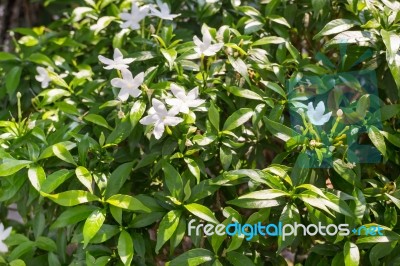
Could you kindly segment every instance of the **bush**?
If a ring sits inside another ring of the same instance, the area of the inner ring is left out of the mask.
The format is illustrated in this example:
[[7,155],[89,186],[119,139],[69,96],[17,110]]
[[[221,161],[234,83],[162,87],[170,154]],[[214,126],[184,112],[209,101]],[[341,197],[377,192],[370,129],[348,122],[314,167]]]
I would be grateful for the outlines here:
[[[400,258],[397,210],[400,206],[400,193],[398,189],[400,135],[398,130],[400,74],[399,2],[395,1],[350,0],[346,1],[239,1],[193,1],[141,2],[100,0],[70,1],[45,1],[48,9],[63,15],[47,25],[13,30],[15,53],[0,52],[1,91],[0,137],[0,198],[1,206],[0,247],[2,263],[13,265],[198,265],[284,265],[295,262],[300,265],[398,265]],[[6,219],[14,203],[21,217],[20,221]],[[219,223],[234,229],[235,233],[217,234]],[[313,225],[327,231],[313,234]]]

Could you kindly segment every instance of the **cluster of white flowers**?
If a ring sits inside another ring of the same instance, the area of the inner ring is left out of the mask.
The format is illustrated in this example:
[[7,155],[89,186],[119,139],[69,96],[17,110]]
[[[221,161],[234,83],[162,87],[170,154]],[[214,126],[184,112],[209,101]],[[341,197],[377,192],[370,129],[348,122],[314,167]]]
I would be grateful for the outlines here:
[[[156,139],[160,139],[164,132],[166,126],[175,126],[182,122],[184,119],[176,116],[180,113],[190,115],[195,118],[194,112],[190,113],[190,108],[197,108],[206,101],[198,98],[200,90],[196,87],[188,92],[182,87],[171,82],[170,88],[171,94],[163,102],[154,98],[152,100],[152,106],[148,111],[148,115],[140,120],[140,123],[144,125],[154,125],[153,133]],[[111,79],[111,85],[120,89],[117,97],[123,102],[127,101],[129,97],[138,98],[142,93],[140,88],[144,81],[145,75],[143,71],[134,77],[129,69],[129,65],[136,59],[132,58],[125,58],[119,49],[115,47],[112,59],[99,55],[98,60],[105,65],[104,69],[110,70],[114,69],[118,71],[119,77]],[[119,16],[123,22],[121,28],[129,28],[133,30],[140,29],[140,22],[148,16],[157,17],[163,20],[172,20],[181,14],[172,14],[168,4],[157,0],[157,5],[148,4],[148,5],[139,6],[137,2],[133,0],[130,12],[124,10]],[[196,36],[192,37],[195,45],[193,49],[199,57],[209,56],[213,56],[223,48],[224,44],[220,38],[221,33],[217,32],[217,41],[213,40],[209,28],[204,24],[201,30],[202,36],[202,41]],[[34,78],[41,83],[42,88],[47,88],[51,80],[50,72],[53,69],[46,69],[43,67],[37,67],[38,75]],[[165,103],[171,107],[168,111]]]
[[[175,116],[180,113],[189,114],[189,108],[194,108],[199,106],[204,103],[204,100],[198,99],[199,92],[197,87],[193,89],[186,94],[185,89],[175,84],[171,84],[171,91],[174,97],[165,100],[166,103],[172,107],[168,110],[162,102],[154,98],[152,100],[152,106],[148,111],[148,115],[140,120],[140,123],[144,125],[154,125],[153,133],[156,139],[160,139],[164,132],[166,126],[175,126],[183,121],[183,119]],[[131,58],[124,58],[120,50],[116,48],[114,51],[113,60],[100,55],[98,57],[101,62],[106,65],[104,68],[109,70],[114,69],[119,70],[123,78],[115,78],[111,80],[111,85],[121,89],[118,95],[119,99],[124,102],[128,100],[130,94],[134,99],[141,95],[141,90],[137,89],[143,84],[144,78],[144,72],[140,73],[133,78],[132,74],[129,70],[129,64],[135,60]]]
[[120,27],[124,29],[129,28],[133,30],[140,29],[140,22],[148,16],[153,17],[157,17],[163,20],[172,20],[181,14],[172,14],[169,7],[167,3],[164,3],[159,0],[157,0],[157,6],[151,5],[144,5],[140,7],[138,5],[135,1],[132,1],[132,5],[130,13],[126,11],[120,13],[119,17],[123,20],[123,22]]
[[190,110],[188,108],[195,108],[199,106],[206,101],[198,98],[198,89],[197,87],[193,89],[186,94],[185,89],[182,87],[172,83],[170,89],[174,97],[175,98],[168,98],[164,101],[172,107],[168,110],[162,102],[156,99],[152,98],[152,107],[148,111],[148,115],[141,119],[139,122],[144,125],[154,125],[153,133],[156,139],[160,139],[165,130],[165,126],[176,126],[184,120],[182,118],[176,117],[179,113],[188,114]]
[[121,71],[122,78],[115,78],[111,80],[111,85],[121,89],[118,95],[119,99],[124,102],[128,100],[129,95],[136,98],[141,94],[141,90],[137,89],[143,84],[144,78],[144,72],[140,73],[133,78],[133,76],[129,69],[129,64],[135,60],[132,58],[124,58],[122,52],[117,48],[115,48],[112,60],[101,55],[98,56],[98,59],[107,66],[103,67],[108,70],[115,69]]

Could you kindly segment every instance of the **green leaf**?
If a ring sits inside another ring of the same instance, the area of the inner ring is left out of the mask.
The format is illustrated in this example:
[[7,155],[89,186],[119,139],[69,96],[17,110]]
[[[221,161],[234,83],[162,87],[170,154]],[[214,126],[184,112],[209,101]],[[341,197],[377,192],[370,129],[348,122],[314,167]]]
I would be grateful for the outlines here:
[[223,129],[225,131],[230,131],[242,125],[246,122],[251,118],[253,114],[253,110],[249,108],[241,108],[233,113],[233,114],[229,116],[224,124]]
[[202,205],[196,203],[192,203],[184,206],[186,209],[194,215],[208,222],[218,224],[219,222],[215,217],[212,211],[208,208]]
[[91,122],[98,125],[106,128],[110,130],[113,130],[113,128],[109,126],[109,125],[105,119],[101,116],[96,114],[87,114],[83,119],[89,122]]
[[381,152],[384,157],[386,157],[386,145],[384,139],[384,138],[380,132],[380,130],[376,128],[377,127],[371,125],[369,128],[368,133],[368,135],[371,141],[377,149]]
[[76,168],[75,173],[80,182],[92,193],[93,193],[92,184],[92,177],[90,173],[85,167],[81,166],[80,166]]
[[262,200],[254,199],[244,198],[242,199],[236,199],[228,201],[227,202],[228,204],[232,204],[237,206],[239,207],[251,209],[259,209],[275,207],[282,205],[286,202],[285,201],[281,199]]
[[380,34],[381,32],[382,39],[386,47],[387,51],[387,60],[389,63],[394,60],[400,47],[400,38],[396,32],[389,32],[383,29],[381,29]]
[[110,239],[114,236],[120,232],[120,228],[118,226],[106,224],[103,224],[103,225],[97,233],[91,240],[90,242],[93,244],[103,243],[104,242]]
[[290,24],[289,24],[285,18],[278,15],[271,15],[267,16],[267,18],[268,19],[274,22],[285,26],[289,28],[291,28]]
[[86,220],[86,221],[83,228],[84,248],[86,248],[86,247],[90,241],[97,233],[102,226],[105,220],[106,216],[105,211],[103,210],[97,209],[92,212]]
[[40,65],[44,65],[48,67],[56,68],[56,67],[51,59],[46,56],[46,55],[38,53],[34,53],[26,59],[32,62]]
[[15,248],[12,251],[8,257],[9,262],[10,261],[13,261],[21,257],[25,254],[35,249],[35,243],[31,241],[27,241],[20,244]]
[[313,207],[321,210],[333,217],[334,216],[329,210],[325,204],[319,197],[319,196],[313,194],[308,191],[306,191],[297,195],[297,197],[305,203],[312,206]]
[[129,115],[132,128],[132,129],[135,128],[135,127],[140,119],[141,119],[143,115],[146,110],[146,104],[142,101],[135,101],[135,102],[132,107]]
[[245,266],[243,265],[250,266],[255,266],[251,259],[244,255],[238,252],[232,251],[230,252],[228,252],[226,257],[229,262],[234,266]]
[[58,144],[53,145],[52,149],[55,156],[64,161],[71,164],[76,165],[75,161],[71,154],[67,149],[62,143],[58,143]]
[[391,231],[385,231],[383,236],[376,235],[374,236],[359,237],[356,242],[358,244],[371,243],[369,244],[382,243],[396,242],[400,240],[400,236],[396,233]]
[[46,175],[43,168],[42,167],[38,165],[30,166],[30,167],[28,171],[28,177],[32,185],[36,190],[40,191],[42,185],[46,178]]
[[47,237],[40,236],[36,239],[35,243],[37,247],[41,249],[46,251],[53,252],[57,251],[57,247],[56,244],[52,239]]
[[264,37],[254,42],[252,45],[253,46],[265,45],[270,44],[279,44],[284,43],[286,42],[284,38],[275,36],[267,36],[269,37]]
[[87,218],[92,212],[98,208],[98,207],[91,205],[81,205],[69,208],[58,216],[56,220],[51,226],[50,229],[53,229],[60,228],[75,224]]
[[307,178],[309,172],[310,164],[310,160],[307,154],[303,153],[300,153],[297,158],[294,166],[291,172],[291,177],[293,185],[296,186],[304,183],[304,182]]
[[2,61],[15,60],[19,60],[19,59],[16,55],[6,52],[0,52],[0,62]]
[[19,160],[8,158],[3,158],[0,164],[0,177],[9,176],[17,172],[23,168],[27,166],[32,163],[32,161],[24,160]]
[[213,126],[218,132],[219,130],[220,116],[218,111],[214,103],[211,100],[208,115],[209,120]]
[[299,136],[299,134],[297,132],[290,128],[280,123],[276,122],[273,121],[264,116],[263,118],[266,128],[276,137],[286,142],[287,141],[291,138],[295,136]]
[[25,262],[23,260],[17,259],[9,262],[9,266],[26,266]]
[[347,241],[344,246],[344,258],[345,266],[358,266],[360,262],[360,254],[357,245],[351,242]]
[[331,21],[327,24],[324,27],[320,32],[313,37],[314,40],[319,38],[322,36],[330,35],[339,33],[347,30],[359,24],[357,21],[346,19],[336,19]]
[[185,219],[180,219],[177,228],[172,236],[170,240],[171,245],[173,249],[177,247],[181,242],[185,234],[187,226],[186,221]]
[[95,35],[96,35],[102,30],[108,26],[112,21],[116,20],[116,17],[110,16],[106,16],[99,18],[95,24],[90,27],[91,30],[93,30]]
[[236,96],[248,99],[263,101],[264,101],[262,97],[258,94],[250,90],[237,87],[233,86],[230,86],[226,88],[229,92]]
[[171,261],[166,263],[166,266],[196,266],[213,260],[214,258],[214,254],[209,250],[201,248],[196,248],[188,251],[180,255]]
[[396,205],[396,207],[400,209],[400,200],[393,196],[387,193],[384,194]]
[[261,80],[260,82],[268,88],[277,93],[286,99],[286,94],[284,90],[276,83],[268,81]]
[[168,63],[170,71],[171,69],[172,71],[174,64],[174,63],[177,57],[177,53],[175,49],[163,49],[161,48],[160,50],[163,55],[166,59]]
[[152,212],[152,209],[147,206],[146,203],[138,199],[138,197],[129,196],[129,195],[116,194],[108,198],[106,202],[114,206],[133,211],[148,213]]
[[379,111],[378,112],[380,113],[381,117],[381,121],[385,121],[393,117],[394,117],[400,113],[400,104],[392,104],[388,105],[383,105]]
[[201,172],[199,167],[195,160],[194,160],[190,158],[185,157],[184,160],[187,165],[187,166],[189,170],[193,175],[196,179],[197,181],[197,185],[200,181],[200,176]]
[[14,94],[20,82],[21,78],[22,68],[18,66],[14,66],[6,75],[5,78],[5,82],[7,93],[11,96]]
[[105,193],[105,198],[109,198],[110,196],[118,193],[125,183],[126,181],[129,177],[133,167],[134,162],[130,162],[128,163],[122,164],[117,167],[112,173],[110,177],[108,178],[107,187]]
[[123,230],[120,234],[118,241],[118,245],[117,247],[119,256],[124,265],[127,266],[131,265],[134,253],[134,248],[132,238],[130,234],[127,231]]
[[228,170],[232,162],[232,159],[233,157],[231,148],[228,147],[224,145],[221,145],[220,150],[220,154],[219,152],[220,158],[220,159],[222,166],[224,170]]
[[133,129],[132,125],[130,120],[126,118],[118,122],[115,128],[106,139],[106,144],[118,144],[124,140],[129,136]]
[[179,173],[173,166],[168,163],[164,161],[162,164],[162,169],[165,175],[165,182],[168,189],[171,193],[172,196],[176,198],[181,200],[183,196],[183,183],[182,178]]
[[246,81],[250,84],[249,76],[248,74],[248,70],[247,66],[243,60],[239,58],[236,58],[236,59],[230,56],[228,56],[228,59],[231,64],[233,67],[240,75],[244,77]]
[[56,73],[50,70],[48,70],[48,73],[50,78],[54,83],[55,84],[59,86],[70,90],[70,88],[68,84],[67,84],[63,78],[62,78]]
[[57,171],[49,175],[43,183],[42,182],[41,191],[42,191],[46,193],[50,193],[52,192],[62,184],[69,178],[73,175],[73,172],[65,169],[64,169]]
[[97,201],[100,199],[99,198],[92,194],[88,192],[79,190],[71,190],[69,191],[63,192],[56,194],[48,194],[44,192],[40,192],[41,195],[50,199],[56,203],[62,206],[67,206],[67,207],[89,202],[93,201]]
[[[279,222],[283,224],[283,225],[288,224],[292,224],[296,223],[299,224],[301,223],[300,218],[299,210],[297,209],[296,205],[292,204],[289,204],[285,206],[279,219]],[[294,241],[296,237],[295,233],[290,235],[286,235],[284,239],[282,235],[281,234],[278,238],[278,250],[277,252],[279,253],[285,248],[291,245]]]
[[171,238],[177,228],[179,223],[179,219],[181,215],[181,211],[177,210],[172,210],[167,213],[163,218],[160,223],[157,233],[157,241],[155,251],[158,254],[159,251],[164,244],[165,243]]
[[266,200],[275,199],[280,197],[289,196],[290,198],[290,194],[281,190],[275,189],[264,189],[266,190],[261,190],[248,193],[239,197],[238,199],[251,199]]
[[361,182],[355,172],[346,165],[342,160],[338,159],[333,162],[333,167],[335,171],[339,174],[339,176],[352,185],[354,185],[360,188],[362,187]]

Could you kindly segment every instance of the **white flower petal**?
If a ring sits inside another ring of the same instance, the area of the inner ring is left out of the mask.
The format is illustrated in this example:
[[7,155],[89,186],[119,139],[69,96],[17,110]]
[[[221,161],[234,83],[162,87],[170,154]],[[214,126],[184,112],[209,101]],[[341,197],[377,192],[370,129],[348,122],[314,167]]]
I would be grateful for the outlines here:
[[99,61],[100,61],[104,64],[105,64],[109,65],[114,63],[114,61],[105,57],[101,55],[98,56]]
[[181,98],[182,95],[185,95],[185,91],[184,88],[174,83],[171,83],[170,88],[170,89],[175,97],[180,98]]
[[188,95],[187,95],[189,99],[193,100],[197,98],[199,94],[199,92],[198,87],[196,87],[194,88],[188,92]]
[[128,82],[132,82],[133,80],[133,76],[130,70],[129,72],[129,69],[122,69],[121,72],[123,79],[124,80]]
[[154,98],[152,100],[152,105],[156,112],[162,114],[168,113],[167,112],[165,105],[160,101]]
[[144,80],[144,72],[140,72],[142,73],[137,74],[133,80],[132,81],[134,87],[136,88],[142,85]]
[[198,99],[194,100],[189,100],[191,101],[187,102],[187,106],[194,108],[199,106],[205,102],[206,101],[201,99]]
[[1,253],[5,253],[8,252],[8,248],[7,245],[5,245],[1,240],[0,243],[0,251]]
[[184,104],[182,106],[181,104],[180,111],[181,113],[188,114],[189,113],[189,109],[188,105]]
[[1,233],[0,240],[4,240],[9,237],[10,234],[12,230],[12,227],[9,227]]
[[158,123],[156,123],[154,128],[153,133],[156,139],[160,139],[162,136],[164,132],[164,123],[160,122]]
[[325,106],[323,101],[320,101],[317,105],[315,109],[315,110],[317,114],[321,114],[322,115],[325,111]]
[[123,53],[122,55],[121,51],[117,48],[114,49],[114,53],[113,55],[114,61],[118,59],[122,59],[123,57]]
[[156,119],[155,119],[154,115],[148,115],[144,117],[138,122],[141,123],[143,125],[149,125],[153,124],[158,120]]
[[165,99],[165,101],[167,104],[175,107],[176,106],[180,106],[182,104],[182,100],[175,98],[167,98],[169,99]]
[[114,87],[121,88],[125,86],[124,80],[120,78],[113,78],[111,81],[111,85]]
[[199,47],[200,46],[203,44],[201,40],[196,36],[193,36],[193,41],[195,45]]
[[128,100],[127,99],[129,98],[129,90],[124,88],[122,88],[119,93],[118,96],[119,99],[124,102]]
[[183,121],[183,119],[178,117],[169,116],[164,119],[164,124],[166,125],[175,126]]
[[332,114],[332,112],[330,112],[322,116],[320,120],[322,124],[323,124],[327,123],[330,119]]

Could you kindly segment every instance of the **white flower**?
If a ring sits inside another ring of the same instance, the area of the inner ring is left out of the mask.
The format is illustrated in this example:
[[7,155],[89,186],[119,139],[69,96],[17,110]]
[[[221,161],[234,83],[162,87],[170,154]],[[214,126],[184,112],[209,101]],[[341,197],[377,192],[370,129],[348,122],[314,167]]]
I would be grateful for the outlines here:
[[117,48],[115,48],[113,56],[113,60],[103,57],[105,56],[99,55],[98,58],[102,63],[108,65],[103,68],[110,70],[113,69],[115,69],[119,70],[128,68],[128,64],[132,63],[135,60],[132,58],[126,58],[124,59],[122,54],[120,50]]
[[173,94],[176,98],[172,98],[168,99],[165,100],[167,104],[172,106],[172,108],[179,110],[179,112],[187,114],[189,113],[189,108],[194,108],[199,106],[205,102],[205,100],[199,99],[198,98],[198,87],[196,87],[190,91],[186,94],[184,89],[176,84],[172,83],[170,88]]
[[125,29],[126,28],[130,28],[134,30],[140,29],[140,23],[148,14],[149,8],[146,4],[146,6],[139,7],[137,3],[134,1],[132,1],[132,6],[131,11],[130,13],[126,12],[121,12],[119,16],[119,17],[125,22],[121,24],[121,28]]
[[121,88],[120,93],[119,91],[118,98],[122,101],[126,101],[130,95],[135,98],[136,98],[141,94],[141,90],[137,89],[143,83],[144,79],[144,72],[142,72],[137,75],[133,79],[132,73],[127,69],[122,69],[121,72],[123,78],[115,78],[111,80],[111,85],[115,87]]
[[196,46],[194,49],[199,55],[212,56],[216,54],[219,50],[221,50],[224,44],[222,43],[211,44],[212,38],[212,37],[207,27],[203,26],[201,31],[203,35],[203,39],[202,41],[196,36],[193,37],[193,40]]
[[150,6],[151,13],[150,14],[150,15],[158,17],[164,20],[172,20],[176,17],[180,16],[180,14],[170,14],[170,12],[171,12],[167,3],[164,3],[159,0],[157,0],[157,4],[160,10],[158,10],[152,6]]
[[158,100],[153,98],[152,101],[152,107],[148,110],[148,115],[140,120],[139,122],[144,125],[150,125],[154,124],[154,128],[153,133],[156,139],[160,139],[165,130],[165,126],[175,126],[183,121],[183,119],[175,116],[178,114],[179,110],[171,108],[168,112],[166,108],[162,102]]
[[12,228],[13,227],[8,227],[8,228],[4,230],[4,226],[3,223],[0,223],[0,252],[4,253],[8,252],[8,248],[6,244],[2,242],[7,238],[8,238],[11,232]]
[[315,125],[322,125],[329,121],[330,118],[332,114],[332,112],[330,112],[326,114],[324,114],[325,110],[325,106],[323,101],[320,101],[317,105],[315,109],[314,108],[312,103],[311,102],[308,104],[307,111],[306,113],[311,123]]
[[48,72],[45,68],[41,67],[37,67],[36,69],[39,75],[36,75],[35,78],[38,82],[41,82],[41,87],[43,88],[47,88],[51,79]]

